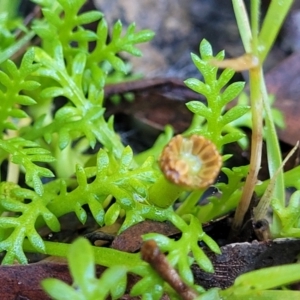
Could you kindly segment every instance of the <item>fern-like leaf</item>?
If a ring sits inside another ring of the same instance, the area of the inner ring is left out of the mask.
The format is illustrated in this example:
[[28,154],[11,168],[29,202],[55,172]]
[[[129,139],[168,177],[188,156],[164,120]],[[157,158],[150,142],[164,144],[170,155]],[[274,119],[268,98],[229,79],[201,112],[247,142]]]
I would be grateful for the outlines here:
[[54,175],[49,169],[39,166],[34,163],[35,162],[49,163],[55,160],[49,151],[45,149],[40,147],[37,143],[26,140],[22,138],[13,138],[8,140],[0,140],[0,148],[10,154],[12,162],[21,166],[25,169],[25,178],[26,182],[29,186],[34,188],[37,194],[41,196],[44,190],[43,184],[41,180],[42,177],[54,177]]
[[30,91],[35,89],[41,85],[37,82],[32,80],[27,80],[28,76],[32,74],[40,65],[33,63],[34,57],[34,50],[31,49],[24,54],[19,70],[13,61],[8,60],[3,65],[3,70],[0,70],[0,135],[3,135],[4,130],[9,129],[17,129],[16,122],[12,121],[16,118],[25,118],[27,115],[24,110],[20,109],[19,105],[31,105],[35,104],[35,100],[25,95],[21,94],[22,91]]
[[[7,238],[0,240],[0,251],[6,251],[6,254],[2,262],[4,264],[12,264],[16,258],[21,263],[27,263],[27,259],[23,251],[22,247],[24,239],[27,237],[30,242],[37,251],[43,253],[45,250],[44,242],[36,230],[35,227],[36,220],[41,216],[46,222],[52,231],[56,231],[60,230],[59,222],[55,215],[52,214],[46,207],[50,199],[49,197],[41,197],[34,192],[26,189],[16,188],[13,192],[15,197],[13,198],[3,195],[0,197],[1,205],[6,211],[15,212],[22,215],[18,216],[18,215],[10,217],[0,217],[0,230],[7,230],[12,231]],[[17,199],[30,200],[30,202],[26,204],[21,201],[15,200]]]
[[213,54],[211,45],[204,39],[200,44],[200,57],[192,53],[192,59],[196,67],[201,73],[203,77],[203,82],[197,79],[192,78],[185,81],[185,84],[194,91],[205,96],[207,101],[207,105],[200,102],[194,101],[187,103],[187,107],[195,114],[200,122],[193,122],[191,128],[188,129],[189,134],[193,133],[200,134],[205,136],[216,144],[218,149],[221,150],[224,144],[237,141],[244,136],[241,131],[237,132],[230,132],[225,128],[227,124],[236,120],[246,114],[249,110],[249,106],[237,106],[224,114],[226,104],[233,100],[242,90],[244,86],[244,82],[236,82],[231,84],[226,88],[224,89],[234,74],[233,70],[227,69],[222,72],[220,76],[218,76],[218,68],[210,63],[212,59],[221,60],[225,57],[223,51],[214,56]]

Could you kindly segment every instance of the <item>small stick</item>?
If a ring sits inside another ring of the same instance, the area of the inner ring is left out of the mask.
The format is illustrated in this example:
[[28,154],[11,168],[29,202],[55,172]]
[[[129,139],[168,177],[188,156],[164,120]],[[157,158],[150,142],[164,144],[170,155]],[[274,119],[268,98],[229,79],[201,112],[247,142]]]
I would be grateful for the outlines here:
[[141,250],[142,259],[150,264],[153,269],[180,295],[183,300],[193,300],[199,296],[196,291],[187,286],[182,280],[176,270],[171,266],[167,260],[166,256],[162,253],[160,251],[155,241],[154,240],[150,240],[143,243]]

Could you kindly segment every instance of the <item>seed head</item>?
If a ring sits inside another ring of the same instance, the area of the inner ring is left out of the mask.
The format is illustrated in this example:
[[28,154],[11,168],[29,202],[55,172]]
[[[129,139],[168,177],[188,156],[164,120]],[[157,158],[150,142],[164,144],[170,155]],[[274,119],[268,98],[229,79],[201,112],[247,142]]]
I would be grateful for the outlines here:
[[191,190],[204,188],[213,183],[220,170],[222,163],[222,159],[215,146],[211,141],[202,136],[194,135],[188,137],[184,137],[181,135],[177,135],[171,139],[162,152],[159,163],[162,171],[168,180],[179,185]]

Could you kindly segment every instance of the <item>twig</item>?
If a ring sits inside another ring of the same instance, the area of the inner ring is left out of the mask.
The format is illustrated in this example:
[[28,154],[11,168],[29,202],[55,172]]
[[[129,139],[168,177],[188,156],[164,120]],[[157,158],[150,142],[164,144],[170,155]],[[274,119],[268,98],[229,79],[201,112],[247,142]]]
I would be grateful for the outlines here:
[[142,259],[150,264],[153,269],[178,293],[183,300],[193,300],[199,296],[196,291],[192,289],[184,283],[177,272],[169,263],[165,255],[161,253],[155,241],[154,240],[145,241],[141,249]]

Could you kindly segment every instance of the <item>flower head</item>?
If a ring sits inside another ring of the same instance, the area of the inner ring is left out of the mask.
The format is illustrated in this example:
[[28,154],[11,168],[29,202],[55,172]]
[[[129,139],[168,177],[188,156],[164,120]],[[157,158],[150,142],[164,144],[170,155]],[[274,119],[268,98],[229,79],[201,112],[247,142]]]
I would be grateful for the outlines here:
[[194,135],[188,137],[184,137],[181,135],[177,135],[171,139],[162,152],[160,159],[160,168],[168,180],[174,183],[189,189],[200,189],[208,186],[213,183],[220,170],[222,163],[222,159],[215,145],[209,140],[202,136]]

